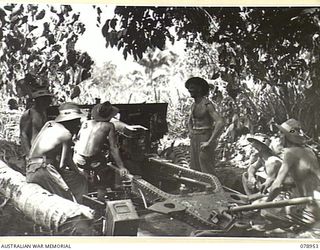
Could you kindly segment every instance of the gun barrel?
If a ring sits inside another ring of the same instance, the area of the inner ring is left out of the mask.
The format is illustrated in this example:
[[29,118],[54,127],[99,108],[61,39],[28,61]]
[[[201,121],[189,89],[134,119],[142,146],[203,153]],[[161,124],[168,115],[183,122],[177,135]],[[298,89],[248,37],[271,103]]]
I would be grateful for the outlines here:
[[274,201],[257,203],[257,204],[246,205],[234,207],[231,207],[227,210],[232,213],[245,211],[249,211],[257,209],[273,208],[277,208],[282,207],[296,205],[311,203],[312,202],[316,200],[312,197],[298,197],[300,198],[295,198],[286,200]]

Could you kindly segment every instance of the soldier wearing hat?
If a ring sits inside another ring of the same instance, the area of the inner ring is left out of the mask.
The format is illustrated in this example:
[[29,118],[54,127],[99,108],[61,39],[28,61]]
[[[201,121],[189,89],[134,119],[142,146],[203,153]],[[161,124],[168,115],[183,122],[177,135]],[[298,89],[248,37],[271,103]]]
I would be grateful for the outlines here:
[[301,128],[300,122],[294,119],[290,119],[280,125],[276,125],[281,133],[281,139],[283,140],[284,148],[283,161],[276,178],[270,188],[270,192],[268,197],[268,201],[273,200],[278,194],[286,177],[290,175],[294,181],[300,196],[312,196],[314,190],[318,188],[320,183],[320,169],[317,157],[312,149],[306,146],[307,138],[304,134]]
[[[79,170],[73,162],[72,157],[71,145],[73,136],[78,133],[80,126],[80,119],[84,117],[77,104],[69,102],[62,104],[59,108],[59,114],[54,121],[47,121],[33,141],[28,157],[26,169],[26,178],[27,182],[36,183],[51,192],[67,199],[80,202],[81,203],[82,195],[87,193],[87,181],[85,177],[81,175]],[[67,172],[71,173],[68,176],[59,174]],[[67,171],[62,171],[68,168],[70,169]]]
[[[245,191],[248,195],[260,190],[264,190],[269,187],[275,178],[281,165],[282,161],[280,157],[269,147],[270,143],[270,140],[267,135],[259,133],[255,135],[247,138],[254,150],[251,155],[250,160],[251,163],[247,170],[242,176],[243,186]],[[261,184],[259,180],[259,175],[265,179],[265,182]],[[262,172],[258,172],[260,168],[264,168]]]
[[185,85],[194,101],[191,108],[191,112],[189,117],[188,128],[191,141],[191,168],[195,170],[207,173],[213,173],[212,168],[214,165],[214,152],[217,145],[217,140],[221,133],[224,125],[224,119],[217,113],[213,104],[208,98],[209,90],[209,84],[203,78],[197,77],[192,77],[186,81]]
[[47,120],[47,116],[46,111],[49,106],[51,102],[52,95],[47,90],[43,89],[44,90],[37,90],[32,93],[32,97],[34,101],[31,107],[25,111],[22,115],[20,119],[20,133],[21,145],[25,155],[28,155],[31,145],[31,144]]
[[106,187],[110,186],[111,182],[110,178],[112,174],[106,167],[106,162],[105,151],[109,149],[112,156],[116,164],[120,170],[120,176],[125,176],[128,172],[124,165],[120,155],[119,150],[116,144],[115,125],[109,121],[120,111],[108,101],[94,106],[91,113],[93,119],[83,122],[78,135],[78,140],[75,145],[75,150],[73,159],[79,168],[89,171],[94,170],[99,178],[97,187],[98,189],[98,199],[104,202],[104,198]]

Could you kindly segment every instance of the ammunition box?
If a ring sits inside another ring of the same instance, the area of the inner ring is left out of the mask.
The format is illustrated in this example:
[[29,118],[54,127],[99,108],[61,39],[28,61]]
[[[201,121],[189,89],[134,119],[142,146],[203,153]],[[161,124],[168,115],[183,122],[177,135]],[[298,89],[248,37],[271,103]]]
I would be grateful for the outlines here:
[[136,212],[131,200],[126,200],[108,201],[106,207],[106,219],[105,234],[108,236],[136,236],[137,234],[139,223],[139,218]]

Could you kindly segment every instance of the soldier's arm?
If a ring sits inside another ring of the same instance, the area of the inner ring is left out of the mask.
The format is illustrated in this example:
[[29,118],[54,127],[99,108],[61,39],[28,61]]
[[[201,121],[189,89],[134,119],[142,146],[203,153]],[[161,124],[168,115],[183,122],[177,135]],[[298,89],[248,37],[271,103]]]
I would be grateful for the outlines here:
[[[282,161],[278,158],[274,156],[270,156],[265,162],[265,171],[267,175],[266,181],[261,185],[260,190],[262,193],[266,193],[277,177],[279,170],[282,164]],[[277,191],[273,191],[276,193],[277,193]],[[279,191],[279,188],[278,189]]]
[[109,123],[110,128],[109,131],[108,137],[109,139],[110,151],[117,165],[120,169],[126,170],[126,168],[125,168],[122,160],[120,156],[119,150],[117,146],[116,141],[115,127],[113,123]]
[[119,172],[120,176],[125,176],[128,174],[128,170],[125,168],[122,160],[120,156],[119,150],[116,143],[116,139],[115,128],[114,124],[110,123],[110,127],[108,137],[109,141],[110,151],[116,163],[116,164],[120,171]]
[[32,119],[30,114],[29,111],[25,111],[21,117],[19,126],[20,128],[20,137],[22,149],[25,155],[27,156],[29,153],[31,146],[31,142],[32,124]]
[[187,126],[188,127],[188,131],[190,138],[192,135],[192,129],[193,125],[192,118],[192,112],[193,108],[191,106],[191,111],[189,115]]
[[255,161],[249,166],[247,171],[248,175],[248,181],[252,183],[255,183],[256,181],[255,175],[259,168],[261,168],[263,165],[263,160],[256,155],[255,158],[256,156],[256,161]]
[[60,136],[59,138],[62,148],[60,160],[59,168],[63,168],[66,166],[67,166],[77,172],[79,172],[79,170],[77,166],[75,164],[72,159],[72,156],[73,152],[71,147],[72,145],[72,137],[71,133],[67,132],[63,132]]
[[278,195],[281,190],[282,184],[283,186],[284,181],[288,174],[292,165],[293,165],[293,161],[295,161],[295,156],[292,154],[291,154],[290,150],[287,150],[284,154],[284,158],[281,166],[276,177],[271,186],[269,196],[268,195],[267,201],[271,201]]
[[207,104],[207,109],[210,116],[215,123],[214,129],[210,138],[208,141],[209,145],[210,144],[218,138],[222,132],[225,123],[223,117],[218,114],[215,109],[213,105],[214,104],[209,104],[208,106]]
[[60,161],[59,167],[60,169],[64,167],[65,165],[66,167],[67,161],[68,148],[68,144],[67,142],[63,142],[62,145],[62,149]]
[[63,168],[67,166],[70,169],[75,171],[76,173],[83,174],[83,171],[82,171],[77,167],[72,158],[73,154],[73,152],[71,148],[71,141],[72,140],[63,142],[62,147],[61,159],[60,160],[59,168]]

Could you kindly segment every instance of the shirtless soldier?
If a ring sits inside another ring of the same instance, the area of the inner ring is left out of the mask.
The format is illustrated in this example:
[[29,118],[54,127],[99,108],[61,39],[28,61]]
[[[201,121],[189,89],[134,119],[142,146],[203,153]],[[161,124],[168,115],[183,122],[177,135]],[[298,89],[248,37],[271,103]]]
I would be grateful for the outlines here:
[[[43,127],[34,140],[30,150],[26,168],[26,178],[27,182],[37,183],[45,189],[66,199],[74,200],[74,195],[78,202],[81,202],[82,195],[87,193],[87,179],[81,174],[73,162],[71,149],[72,137],[79,131],[80,125],[80,119],[84,116],[77,105],[73,103],[63,103],[59,109],[59,114],[55,120],[56,121],[48,121]],[[70,180],[63,178],[59,173],[61,169],[67,167],[74,170],[73,179],[73,183],[77,183],[77,186],[69,187],[68,185]]]
[[294,119],[290,119],[280,125],[276,125],[280,131],[284,145],[284,150],[283,161],[276,178],[270,188],[270,192],[268,197],[268,201],[273,200],[278,194],[282,186],[285,179],[290,174],[294,181],[300,196],[312,196],[314,191],[320,184],[320,169],[317,157],[313,151],[313,150],[305,146],[306,138],[301,130],[300,123]]
[[51,99],[52,95],[46,90],[37,90],[31,95],[34,100],[32,107],[24,112],[20,120],[20,133],[21,145],[25,155],[29,153],[30,148],[33,141],[41,129],[43,125],[47,122],[46,110],[51,103]]
[[90,120],[83,122],[78,135],[79,140],[76,142],[73,160],[76,163],[78,167],[87,170],[95,170],[100,179],[98,182],[98,199],[103,201],[106,188],[109,184],[108,169],[106,165],[105,151],[106,143],[109,143],[109,148],[112,156],[116,163],[116,164],[120,171],[120,176],[125,176],[128,172],[121,159],[118,148],[116,144],[115,127],[113,123],[109,122],[119,111],[119,109],[111,105],[109,101],[104,103],[95,105],[92,110],[92,120]]
[[[284,146],[283,157],[283,161],[276,177],[270,186],[269,193],[266,201],[272,201],[277,197],[281,190],[287,177],[291,177],[296,187],[297,193],[298,196],[303,197],[313,196],[315,190],[319,190],[320,186],[320,169],[317,157],[311,148],[305,147],[306,138],[301,129],[300,123],[294,119],[290,119],[280,125],[276,125],[281,133]],[[312,224],[320,218],[320,211],[317,203],[312,203],[305,206],[295,207],[289,207],[289,211],[287,213],[300,217],[302,217],[305,223]]]
[[193,77],[186,81],[185,86],[188,90],[192,98],[194,98],[194,103],[192,104],[190,118],[189,116],[188,128],[191,140],[191,167],[192,169],[206,173],[212,173],[212,166],[214,166],[214,151],[217,145],[217,141],[218,137],[222,131],[224,124],[223,118],[217,113],[212,102],[208,100],[209,86],[205,80],[199,77]]

